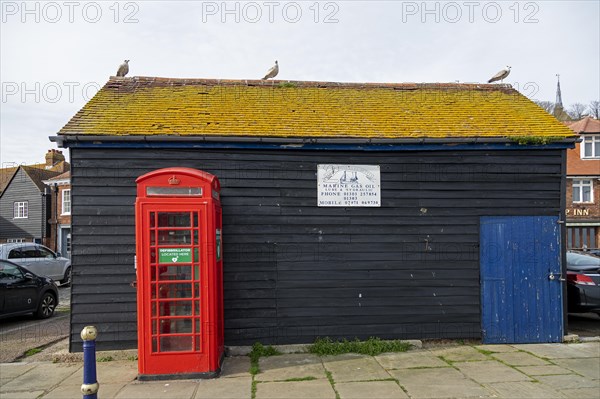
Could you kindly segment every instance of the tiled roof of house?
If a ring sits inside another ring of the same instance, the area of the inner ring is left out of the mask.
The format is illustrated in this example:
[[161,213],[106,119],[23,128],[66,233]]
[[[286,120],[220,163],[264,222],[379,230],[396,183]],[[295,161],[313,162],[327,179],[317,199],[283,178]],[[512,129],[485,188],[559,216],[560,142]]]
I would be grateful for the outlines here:
[[48,179],[48,181],[52,181],[65,180],[70,179],[70,171],[68,171],[66,172]]
[[588,116],[578,121],[567,123],[567,126],[576,133],[600,133],[600,120],[594,119]]
[[16,167],[1,168],[0,171],[0,193],[2,193],[5,189],[18,169],[18,167],[14,166]]
[[27,174],[38,188],[43,192],[45,185],[43,181],[57,176],[62,173],[58,171],[54,171],[50,169],[47,170],[29,166],[22,166],[23,171]]
[[104,87],[60,130],[59,135],[145,136],[150,135],[244,137],[343,138],[380,138],[393,139],[416,138],[518,138],[526,136],[561,138],[574,137],[573,132],[512,87],[500,84],[380,84],[268,81],[240,81],[141,77],[125,78],[111,77]]
[[[56,176],[58,174],[64,174],[69,173],[70,169],[70,164],[65,161],[61,161],[46,170],[46,163],[41,163],[29,165],[20,165],[26,167],[29,172],[28,175],[52,176]],[[0,168],[0,193],[2,193],[10,182],[13,176],[18,170],[18,166],[13,166],[15,167]],[[37,170],[41,170],[45,172],[52,172],[50,173],[38,173]],[[40,181],[45,179],[43,177]]]

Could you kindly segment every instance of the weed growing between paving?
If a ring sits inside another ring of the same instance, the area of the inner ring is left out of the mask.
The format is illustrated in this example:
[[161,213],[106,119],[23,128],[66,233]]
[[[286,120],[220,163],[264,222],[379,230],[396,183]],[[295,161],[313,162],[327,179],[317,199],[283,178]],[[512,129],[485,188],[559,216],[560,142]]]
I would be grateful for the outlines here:
[[260,357],[266,357],[280,355],[281,353],[276,349],[271,346],[265,346],[258,342],[256,342],[252,347],[252,349],[249,355],[251,362],[250,369],[249,371],[252,376],[251,394],[251,398],[254,399],[256,398],[257,384],[258,383],[255,379],[256,374],[260,373],[259,362]]
[[25,357],[33,356],[34,355],[43,351],[42,350],[41,348],[30,348],[32,349],[28,349],[25,353]]
[[280,381],[282,382],[295,382],[308,381],[317,380],[317,378],[313,376],[307,376],[305,377],[298,377],[290,378],[283,380]]
[[373,356],[388,352],[404,352],[410,349],[411,344],[398,340],[383,340],[376,337],[372,337],[365,341],[361,341],[357,339],[350,341],[345,339],[340,341],[334,341],[328,337],[317,339],[314,344],[309,346],[308,352],[322,356],[327,355],[337,355],[347,353],[355,353],[369,355]]
[[330,371],[326,370],[326,372],[325,370],[326,376],[334,391],[336,396],[336,399],[340,399],[340,396],[335,386],[335,382],[333,378],[332,374]]
[[265,346],[258,342],[252,346],[252,349],[249,355],[251,362],[250,374],[254,375],[260,373],[258,362],[261,357],[266,357],[273,356],[282,354],[278,350],[271,346]]

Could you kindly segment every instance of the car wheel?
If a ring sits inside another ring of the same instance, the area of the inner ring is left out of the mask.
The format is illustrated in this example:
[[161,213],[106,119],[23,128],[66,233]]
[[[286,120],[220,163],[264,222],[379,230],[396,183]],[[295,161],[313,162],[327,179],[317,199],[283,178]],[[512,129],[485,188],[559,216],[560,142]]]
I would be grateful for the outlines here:
[[54,313],[56,306],[56,298],[52,293],[46,292],[42,297],[41,301],[40,301],[36,315],[39,318],[46,318],[51,317]]
[[72,268],[70,267],[69,266],[65,272],[63,280],[60,281],[61,286],[69,286],[71,285],[72,277]]

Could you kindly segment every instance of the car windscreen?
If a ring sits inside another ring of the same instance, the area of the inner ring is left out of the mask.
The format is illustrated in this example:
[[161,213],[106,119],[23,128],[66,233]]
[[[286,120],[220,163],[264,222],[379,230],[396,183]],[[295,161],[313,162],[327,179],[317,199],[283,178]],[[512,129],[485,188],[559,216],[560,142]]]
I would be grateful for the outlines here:
[[588,270],[593,269],[600,269],[600,258],[592,256],[574,253],[567,253],[567,268],[574,270],[580,270],[584,269]]

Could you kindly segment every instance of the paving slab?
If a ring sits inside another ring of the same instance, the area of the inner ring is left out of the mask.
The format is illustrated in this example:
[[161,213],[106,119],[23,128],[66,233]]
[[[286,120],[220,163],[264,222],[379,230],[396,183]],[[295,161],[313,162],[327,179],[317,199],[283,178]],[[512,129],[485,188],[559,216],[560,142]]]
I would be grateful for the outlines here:
[[461,373],[453,368],[429,368],[427,369],[414,369],[392,370],[390,372],[399,382],[401,386],[405,388],[411,398],[445,398],[454,397],[459,398],[482,397],[486,397],[490,396],[490,392],[478,384],[468,379]]
[[11,392],[8,394],[4,394],[0,395],[0,398],[5,399],[35,399],[39,397],[45,392],[43,391],[22,391],[20,392]]
[[526,375],[508,366],[496,361],[482,361],[478,362],[457,362],[452,365],[457,368],[465,375],[481,384],[499,382],[524,381],[532,381],[532,379]]
[[389,353],[376,356],[375,357],[379,364],[386,369],[422,368],[427,367],[450,367],[450,365],[428,351],[423,350],[421,351],[413,351],[397,353]]
[[312,354],[291,354],[287,355],[283,355],[260,358],[259,363],[260,373],[255,376],[256,381],[281,381],[293,378],[298,378],[313,377],[319,379],[326,378],[325,369],[320,357]]
[[233,377],[235,378],[240,377],[247,377],[251,376],[249,371],[250,367],[250,358],[246,356],[233,356],[231,357],[226,357],[223,364],[221,373],[220,377],[228,378]]
[[515,352],[520,350],[518,349],[513,346],[505,344],[487,344],[485,345],[478,345],[474,347],[477,349],[496,353]]
[[491,355],[495,358],[507,364],[514,366],[534,366],[549,365],[550,363],[544,360],[525,352],[512,352],[510,353],[498,353]]
[[336,399],[335,392],[328,380],[324,379],[305,381],[293,382],[262,382],[257,384],[256,399],[305,399],[309,398],[314,399]]
[[529,352],[537,356],[550,359],[567,358],[575,358],[598,357],[600,356],[600,342],[590,342],[588,343],[558,344],[530,344],[518,345],[519,349]]
[[114,397],[118,399],[187,399],[192,398],[198,386],[198,382],[192,381],[174,380],[176,381],[147,382],[131,383],[126,386]]
[[[40,397],[44,399],[54,399],[77,398],[82,397],[81,387],[81,383],[77,384],[69,384],[61,383],[60,385],[48,393]],[[127,384],[124,382],[114,384],[110,383],[105,384],[101,384],[98,393],[98,397],[105,399],[114,398],[117,394]]]
[[[114,361],[97,363],[96,366],[97,381],[102,385],[106,383],[118,383],[122,382],[126,383],[134,381],[138,375],[137,362],[135,361],[124,360],[122,361]],[[83,368],[80,368],[63,382],[64,384],[73,385],[81,385],[83,382]]]
[[330,371],[335,382],[364,381],[380,380],[389,379],[390,376],[382,366],[371,356],[351,354],[334,356],[327,356],[322,358],[326,370]]
[[546,365],[542,366],[520,366],[515,368],[530,376],[556,375],[565,374],[572,374],[573,372],[565,368],[560,367],[556,365]]
[[571,374],[573,375],[563,375],[541,376],[537,377],[538,381],[553,388],[558,389],[590,388],[597,388],[598,392],[598,397],[600,397],[600,380],[594,380]]
[[4,393],[9,392],[41,390],[46,391],[54,387],[61,381],[67,378],[81,368],[83,364],[62,364],[40,363],[33,368],[8,382],[0,387],[0,396],[4,396]]
[[469,346],[459,346],[459,347],[435,349],[429,351],[435,356],[441,356],[445,359],[452,362],[476,361],[489,360],[489,357],[481,353],[473,347]]
[[401,399],[408,398],[408,396],[395,381],[366,381],[364,382],[350,382],[336,383],[335,388],[339,394],[340,399],[362,399],[366,398],[387,399]]
[[501,383],[497,383],[486,385],[492,389],[502,398],[518,398],[539,399],[562,398],[563,395],[551,388],[538,383],[530,382],[505,382]]
[[0,386],[1,386],[13,379],[27,372],[36,366],[35,364],[27,363],[2,363],[0,366]]
[[572,370],[581,375],[588,378],[595,379],[600,379],[600,360],[597,358],[584,358],[580,359],[556,359],[552,361],[562,367]]
[[252,383],[252,379],[249,375],[245,377],[236,377],[202,380],[198,382],[198,387],[194,399],[251,399]]
[[576,389],[565,389],[560,391],[564,396],[568,398],[579,399],[598,399],[599,395],[598,393],[598,389],[592,388],[578,388]]

